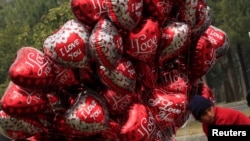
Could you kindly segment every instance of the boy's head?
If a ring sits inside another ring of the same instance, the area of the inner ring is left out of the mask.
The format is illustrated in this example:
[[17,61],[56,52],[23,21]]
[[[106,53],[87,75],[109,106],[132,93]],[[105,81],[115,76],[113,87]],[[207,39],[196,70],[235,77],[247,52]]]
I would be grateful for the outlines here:
[[202,115],[204,114],[206,110],[212,106],[213,106],[213,102],[208,99],[204,97],[199,95],[195,95],[195,97],[194,95],[190,101],[189,101],[188,105],[188,109],[189,109],[196,120],[200,120],[201,116]]

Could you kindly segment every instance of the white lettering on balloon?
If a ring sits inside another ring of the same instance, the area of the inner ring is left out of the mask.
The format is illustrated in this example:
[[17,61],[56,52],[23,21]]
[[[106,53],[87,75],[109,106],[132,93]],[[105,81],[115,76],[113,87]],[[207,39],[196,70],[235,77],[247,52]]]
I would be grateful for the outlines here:
[[[181,73],[179,73],[177,74],[173,72],[170,73],[166,75],[164,75],[164,80],[166,84],[169,88],[173,88],[172,87],[177,91],[185,91],[187,90],[188,80],[189,80],[186,75],[187,74]],[[177,81],[179,85],[170,85],[176,83]]]
[[[114,94],[116,95],[108,94],[109,95],[110,95],[112,100],[113,100],[114,103],[112,107],[113,110],[122,109],[128,108],[126,107],[130,104],[129,103],[130,96],[128,95],[126,95],[122,97],[122,95],[118,93]],[[109,102],[111,101],[105,94],[104,96],[107,100]]]
[[174,120],[173,118],[169,117],[171,114],[177,114],[177,115],[181,114],[182,110],[177,108],[172,107],[173,103],[173,102],[170,101],[162,98],[158,98],[156,99],[150,99],[148,100],[148,104],[151,106],[155,106],[159,105],[159,111],[158,115],[156,115],[159,119],[171,122],[175,121]]
[[134,51],[133,56],[136,56],[142,54],[154,54],[156,52],[157,44],[157,38],[158,37],[154,36],[151,38],[147,40],[147,36],[143,34],[144,35],[140,35],[138,38],[134,39],[131,39],[131,43],[132,49],[135,49],[135,53]]
[[61,84],[66,84],[66,82],[69,78],[70,80],[70,75],[68,71],[66,70],[63,71],[58,74],[57,73],[57,78],[60,78],[59,81]]
[[49,74],[52,70],[51,65],[48,64],[50,64],[48,60],[46,60],[43,54],[39,53],[38,53],[35,55],[34,53],[30,53],[27,55],[28,57],[27,61],[25,61],[25,64],[29,65],[30,67],[35,68],[36,66],[40,69],[38,69],[38,73],[37,76],[41,76],[43,73],[48,76]]
[[78,39],[75,39],[73,42],[67,45],[62,48],[60,48],[61,55],[64,56],[67,54],[69,58],[70,57],[72,59],[76,58],[82,53],[80,49],[78,49],[73,52],[71,51],[78,47],[79,45],[80,44]]
[[105,13],[106,6],[105,5],[105,1],[101,1],[101,4],[99,0],[91,0],[92,4],[94,8],[94,9],[98,9],[96,10],[100,12],[98,13],[94,16],[94,19],[98,19],[101,15],[102,16],[103,13]]
[[31,104],[33,101],[37,103],[39,102],[39,98],[40,99],[42,94],[36,91],[33,91],[29,92],[17,86],[16,85],[17,91],[15,90],[14,89],[12,98],[15,99],[21,99],[24,95],[24,97],[27,96],[26,101],[27,104]]
[[153,134],[156,129],[155,119],[154,118],[151,112],[147,113],[149,114],[148,121],[147,118],[142,118],[141,123],[141,128],[140,128],[137,130],[144,138],[145,134],[148,138],[149,137]]
[[81,115],[86,119],[89,117],[94,118],[99,116],[101,112],[98,110],[97,109],[94,113],[93,111],[97,104],[94,100],[92,100],[90,105],[89,105],[86,107],[85,108],[86,104],[82,105],[85,107],[83,108],[82,109]]
[[218,45],[218,41],[223,41],[224,37],[217,32],[219,31],[215,29],[211,29],[211,32],[210,30],[208,31],[207,32],[209,41],[214,45]]

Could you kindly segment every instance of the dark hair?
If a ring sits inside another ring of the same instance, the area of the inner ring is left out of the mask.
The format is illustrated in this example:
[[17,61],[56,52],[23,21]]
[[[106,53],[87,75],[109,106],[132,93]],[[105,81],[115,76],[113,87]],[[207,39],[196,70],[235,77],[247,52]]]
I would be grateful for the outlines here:
[[213,102],[208,99],[204,97],[199,95],[195,95],[195,97],[194,95],[190,101],[189,101],[188,105],[188,109],[189,109],[196,120],[200,120],[201,115],[205,113],[204,112],[210,107],[213,106]]

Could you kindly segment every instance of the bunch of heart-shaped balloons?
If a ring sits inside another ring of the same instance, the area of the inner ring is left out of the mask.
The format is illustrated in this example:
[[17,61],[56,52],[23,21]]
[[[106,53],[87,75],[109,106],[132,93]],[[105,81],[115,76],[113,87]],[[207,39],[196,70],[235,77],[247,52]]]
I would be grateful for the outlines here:
[[226,54],[229,47],[228,37],[225,32],[211,24],[211,10],[205,0],[70,0],[71,8],[76,19],[70,19],[61,26],[51,35],[46,38],[42,47],[42,51],[30,46],[21,47],[16,53],[16,57],[9,69],[8,74],[11,80],[1,100],[0,123],[2,134],[11,139],[52,140],[87,140],[156,141],[170,140],[172,136],[188,119],[189,113],[186,108],[187,103],[192,95],[199,94],[214,101],[214,95],[206,83],[201,81],[201,77],[205,75],[213,66],[219,58]]

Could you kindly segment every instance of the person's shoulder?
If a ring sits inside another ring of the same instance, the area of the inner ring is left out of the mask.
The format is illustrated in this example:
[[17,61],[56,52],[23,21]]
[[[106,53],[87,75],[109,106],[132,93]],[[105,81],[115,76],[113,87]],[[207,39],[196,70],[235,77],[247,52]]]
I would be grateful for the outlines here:
[[215,109],[218,111],[226,111],[239,112],[239,111],[233,108],[228,107],[216,106],[215,105]]

